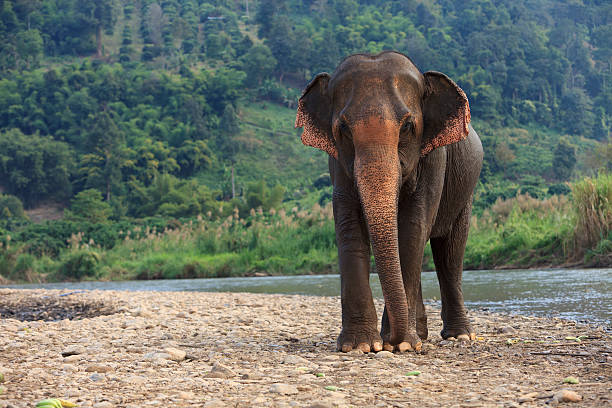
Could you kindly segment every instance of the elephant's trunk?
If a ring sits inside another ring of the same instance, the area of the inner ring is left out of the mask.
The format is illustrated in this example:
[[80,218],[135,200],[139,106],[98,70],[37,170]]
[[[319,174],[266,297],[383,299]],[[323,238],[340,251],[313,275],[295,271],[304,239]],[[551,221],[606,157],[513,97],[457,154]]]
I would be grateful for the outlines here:
[[369,231],[374,256],[388,314],[391,332],[391,339],[385,339],[396,345],[403,341],[408,328],[408,307],[401,272],[398,245],[397,207],[401,176],[400,165],[396,145],[390,144],[386,145],[368,146],[360,148],[356,145],[354,168],[355,177]]

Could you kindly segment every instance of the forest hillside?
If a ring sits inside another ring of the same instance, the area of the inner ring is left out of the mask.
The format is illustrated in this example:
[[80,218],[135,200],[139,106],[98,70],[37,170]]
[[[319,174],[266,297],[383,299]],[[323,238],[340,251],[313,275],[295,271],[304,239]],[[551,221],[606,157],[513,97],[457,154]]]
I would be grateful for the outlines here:
[[[498,210],[505,221],[520,202],[539,202],[569,214],[583,177],[591,177],[604,202],[602,227],[588,248],[573,252],[575,221],[555,239],[543,237],[546,255],[540,263],[560,264],[590,251],[610,255],[609,172],[612,168],[610,129],[612,122],[612,4],[604,0],[391,0],[216,0],[0,0],[0,241],[4,243],[0,274],[20,278],[42,257],[59,260],[74,238],[110,250],[135,226],[144,231],[176,230],[197,216],[218,223],[235,216],[246,221],[251,216],[284,210],[295,216],[304,210],[311,218],[313,205],[325,209],[331,198],[325,153],[302,146],[293,125],[297,100],[304,86],[317,72],[330,71],[348,54],[360,52],[376,53],[391,49],[408,54],[422,71],[433,70],[446,73],[464,89],[470,101],[474,126],[484,142],[485,162],[475,196],[474,214],[492,220],[489,230],[499,227]],[[517,258],[515,251],[496,258],[483,249],[470,266],[477,267],[528,263],[529,254]],[[314,271],[332,268],[328,255]],[[27,255],[32,258],[18,271],[15,265]],[[41,224],[33,221],[62,218]]]

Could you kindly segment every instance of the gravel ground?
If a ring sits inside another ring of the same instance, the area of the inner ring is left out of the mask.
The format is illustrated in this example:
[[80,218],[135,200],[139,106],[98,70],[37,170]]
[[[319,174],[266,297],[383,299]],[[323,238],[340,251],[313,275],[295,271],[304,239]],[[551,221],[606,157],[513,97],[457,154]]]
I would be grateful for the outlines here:
[[[49,396],[74,401],[81,407],[339,407],[349,406],[386,407],[456,407],[579,406],[612,406],[612,335],[602,327],[581,326],[569,321],[471,311],[470,315],[479,336],[471,344],[442,340],[437,333],[442,329],[437,307],[428,306],[430,336],[421,353],[394,354],[387,352],[364,354],[354,351],[347,354],[335,352],[335,340],[340,328],[340,299],[333,297],[187,292],[146,292],[27,290],[0,289],[0,375],[0,407],[33,407],[35,402]],[[563,383],[573,376],[579,383]],[[383,305],[378,301],[379,317]]]

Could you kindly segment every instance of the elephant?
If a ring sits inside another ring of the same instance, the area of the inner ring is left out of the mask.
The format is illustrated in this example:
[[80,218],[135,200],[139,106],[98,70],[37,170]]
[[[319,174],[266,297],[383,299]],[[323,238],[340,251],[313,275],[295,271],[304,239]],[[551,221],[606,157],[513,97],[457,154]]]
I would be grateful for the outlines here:
[[[482,167],[483,151],[480,139],[470,124],[470,107],[465,92],[445,74],[432,71],[422,73],[408,56],[394,51],[385,51],[376,55],[356,54],[346,57],[331,74],[321,72],[307,85],[299,99],[295,126],[303,128],[301,138],[302,144],[323,150],[329,154],[329,169],[333,187],[332,199],[341,285],[342,328],[337,340],[337,351],[420,351],[428,332],[421,287],[422,260],[426,243],[430,241],[441,294],[442,339],[475,340],[475,335],[465,309],[461,285],[464,254],[470,222],[473,194]],[[378,320],[369,283],[371,249],[385,302],[380,332],[377,328]]]

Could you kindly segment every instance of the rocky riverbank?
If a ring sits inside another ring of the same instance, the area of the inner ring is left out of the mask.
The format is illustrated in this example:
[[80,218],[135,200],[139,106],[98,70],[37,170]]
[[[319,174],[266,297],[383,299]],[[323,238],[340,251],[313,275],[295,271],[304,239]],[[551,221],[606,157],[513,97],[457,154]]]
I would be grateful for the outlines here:
[[33,406],[36,401],[50,397],[68,399],[83,407],[278,407],[409,406],[506,407],[569,404],[598,407],[612,405],[612,338],[605,328],[587,326],[564,320],[492,314],[473,310],[470,315],[479,337],[471,344],[442,340],[438,334],[441,324],[437,308],[428,305],[430,337],[420,354],[363,353],[336,353],[335,340],[340,328],[340,303],[339,298],[225,293],[22,290],[0,289],[0,375],[1,408]]

